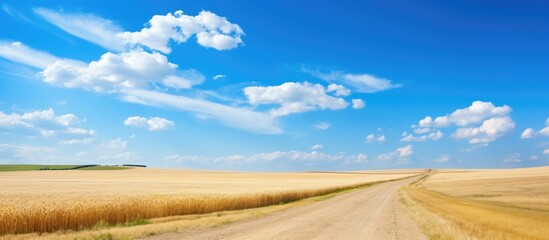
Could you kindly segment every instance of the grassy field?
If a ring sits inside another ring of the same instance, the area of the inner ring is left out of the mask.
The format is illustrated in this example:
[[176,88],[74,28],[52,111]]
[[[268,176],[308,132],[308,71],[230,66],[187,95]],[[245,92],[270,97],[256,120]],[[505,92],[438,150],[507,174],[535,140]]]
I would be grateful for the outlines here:
[[92,170],[90,171],[97,170],[122,170],[129,169],[132,167],[116,166],[96,166],[92,167],[89,167],[78,169],[79,170],[87,171]]
[[438,171],[412,185],[402,189],[402,201],[410,214],[419,224],[428,236],[435,239],[549,239],[549,167],[523,169],[462,171],[452,170]]
[[[72,170],[77,167],[81,166],[83,165],[42,165],[20,164],[0,164],[0,172],[19,171],[35,171],[47,169],[48,170]],[[95,166],[91,167],[86,167],[75,169],[73,170],[121,170],[128,169],[131,167],[117,166]]]
[[52,170],[62,169],[73,168],[78,166],[80,165],[40,165],[20,164],[0,164],[0,172],[15,171],[33,171],[48,168]]
[[330,193],[366,185],[373,182],[391,180],[416,175],[420,171],[406,171],[369,174],[365,172],[351,174],[347,173],[252,173],[133,168],[125,171],[56,171],[2,172],[0,176],[0,234],[18,234],[32,232],[51,232],[68,229],[77,230],[92,228],[98,224],[111,225],[139,220],[173,216],[199,214],[253,208],[295,201],[301,199]]

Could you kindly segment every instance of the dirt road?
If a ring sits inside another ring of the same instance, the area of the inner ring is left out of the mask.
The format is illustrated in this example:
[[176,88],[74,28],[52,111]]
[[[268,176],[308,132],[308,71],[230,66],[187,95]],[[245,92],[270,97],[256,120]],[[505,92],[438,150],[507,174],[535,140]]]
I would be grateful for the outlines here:
[[397,188],[403,184],[413,181],[413,179],[407,179],[379,184],[372,187],[340,195],[333,198],[299,207],[289,209],[264,217],[244,222],[239,222],[215,228],[179,233],[172,233],[151,237],[146,239],[275,239],[279,240],[284,239],[426,239],[414,223],[403,211],[398,200]]

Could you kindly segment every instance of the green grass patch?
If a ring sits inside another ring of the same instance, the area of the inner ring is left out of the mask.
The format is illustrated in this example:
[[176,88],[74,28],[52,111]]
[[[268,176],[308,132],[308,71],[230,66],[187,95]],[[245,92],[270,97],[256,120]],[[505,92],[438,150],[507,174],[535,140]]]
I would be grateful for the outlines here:
[[59,170],[66,169],[70,169],[78,166],[80,165],[43,165],[23,164],[0,164],[0,172],[17,171],[33,171],[42,169]]
[[130,167],[116,166],[96,166],[94,167],[90,167],[78,169],[77,170],[110,170],[121,170],[130,169]]

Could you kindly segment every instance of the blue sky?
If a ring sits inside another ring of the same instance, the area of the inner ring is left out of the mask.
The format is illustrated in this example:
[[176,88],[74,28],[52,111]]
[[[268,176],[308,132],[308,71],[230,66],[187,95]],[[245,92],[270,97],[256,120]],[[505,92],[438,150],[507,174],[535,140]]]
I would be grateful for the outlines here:
[[105,5],[90,1],[2,1],[0,15],[0,163],[94,163],[105,164],[138,163],[159,167],[276,171],[376,169],[383,168],[491,168],[536,166],[549,164],[549,27],[548,4],[541,1],[502,2],[456,1],[424,1],[413,3],[380,1],[358,4],[353,1],[322,2],[314,1],[277,1],[272,3],[243,1],[116,1]]

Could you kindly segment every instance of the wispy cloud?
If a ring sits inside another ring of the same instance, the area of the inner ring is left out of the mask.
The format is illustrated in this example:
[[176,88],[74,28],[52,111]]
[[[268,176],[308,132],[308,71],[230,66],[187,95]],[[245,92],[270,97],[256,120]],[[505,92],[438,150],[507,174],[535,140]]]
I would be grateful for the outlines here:
[[60,59],[46,52],[41,51],[33,49],[25,45],[20,42],[14,42],[0,41],[0,56],[11,61],[29,66],[36,68],[43,69],[50,65],[59,60]]
[[278,125],[277,119],[266,113],[256,112],[251,110],[229,106],[204,100],[169,94],[147,90],[125,90],[123,99],[127,101],[151,106],[171,108],[201,114],[215,119],[228,126],[259,133],[274,134],[282,133],[283,131]]
[[61,11],[56,11],[44,8],[34,8],[34,12],[49,22],[70,34],[101,46],[106,49],[119,51],[124,50],[126,44],[117,37],[118,33],[122,32],[122,28],[111,21],[91,14],[77,13],[73,13]]
[[191,166],[198,166],[208,168],[221,168],[226,169],[231,167],[244,165],[249,166],[260,167],[272,169],[272,167],[290,165],[295,168],[307,169],[309,170],[321,168],[327,164],[344,165],[364,166],[368,161],[368,156],[365,154],[350,155],[346,154],[331,154],[315,151],[308,152],[296,151],[273,151],[275,152],[259,153],[248,155],[232,155],[216,157],[181,155],[174,155],[166,156],[164,160],[173,162],[178,165]]
[[313,125],[313,126],[318,129],[321,130],[326,130],[330,128],[331,126],[331,124],[326,122],[318,122]]
[[335,83],[342,84],[351,88],[353,91],[363,93],[371,93],[383,91],[395,88],[398,88],[404,86],[401,84],[393,84],[390,80],[382,78],[377,77],[373,75],[362,73],[348,73],[341,71],[337,71],[323,72],[319,70],[313,70],[302,66],[301,71],[331,83]]

